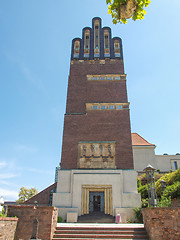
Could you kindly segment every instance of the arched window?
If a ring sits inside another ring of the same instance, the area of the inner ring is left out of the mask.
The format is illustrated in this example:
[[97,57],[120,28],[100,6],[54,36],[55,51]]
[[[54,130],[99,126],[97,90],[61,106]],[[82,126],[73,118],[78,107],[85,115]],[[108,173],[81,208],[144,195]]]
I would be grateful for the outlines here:
[[74,46],[74,58],[79,58],[80,42],[79,41],[75,41]]
[[99,57],[99,49],[100,45],[99,40],[99,34],[100,36],[99,31],[99,21],[95,21],[94,30],[94,55],[95,57]]
[[110,57],[110,45],[109,36],[109,32],[110,31],[106,30],[104,32],[104,56],[106,57]]
[[84,57],[88,58],[89,56],[90,42],[90,31],[88,30],[85,31],[84,40]]
[[120,57],[120,44],[118,40],[115,40],[114,43],[114,49],[115,57]]

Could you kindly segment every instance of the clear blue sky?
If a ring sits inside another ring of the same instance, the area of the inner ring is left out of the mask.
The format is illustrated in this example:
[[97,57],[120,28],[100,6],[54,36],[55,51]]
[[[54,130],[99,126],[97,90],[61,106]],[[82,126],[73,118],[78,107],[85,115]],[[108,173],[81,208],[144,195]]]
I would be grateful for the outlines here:
[[102,18],[103,26],[111,26],[113,36],[121,36],[123,43],[125,70],[127,74],[128,95],[130,103],[132,132],[137,132],[150,142],[157,145],[156,154],[168,153],[173,154],[180,152],[180,113],[179,109],[180,97],[180,27],[179,0],[152,0],[144,20],[135,22],[129,21],[127,25],[113,25],[111,18],[107,13],[106,0],[71,0],[67,1],[55,0],[0,0],[0,195],[4,196],[6,200],[17,200],[17,194],[21,186],[30,187],[35,187],[40,191],[54,182],[54,171],[60,160],[62,137],[70,59],[71,42],[74,37],[81,37],[82,27],[91,26],[92,17],[98,16]]

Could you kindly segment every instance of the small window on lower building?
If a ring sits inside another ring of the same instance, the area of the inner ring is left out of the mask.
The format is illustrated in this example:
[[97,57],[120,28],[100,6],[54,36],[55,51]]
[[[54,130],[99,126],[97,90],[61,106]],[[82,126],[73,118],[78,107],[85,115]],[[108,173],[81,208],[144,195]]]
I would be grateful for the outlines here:
[[93,110],[97,110],[98,109],[98,105],[93,105],[92,108]]
[[115,108],[114,105],[110,105],[109,104],[108,109],[114,109]]
[[118,105],[117,104],[116,109],[122,109],[122,105]]
[[103,105],[101,107],[102,110],[106,109],[106,107],[107,106]]
[[174,166],[176,171],[178,169],[177,162],[178,161],[174,161]]

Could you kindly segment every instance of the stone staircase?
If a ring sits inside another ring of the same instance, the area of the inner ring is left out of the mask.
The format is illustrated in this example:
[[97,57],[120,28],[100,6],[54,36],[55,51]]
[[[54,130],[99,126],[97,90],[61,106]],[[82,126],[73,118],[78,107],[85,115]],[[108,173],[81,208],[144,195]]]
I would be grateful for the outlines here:
[[107,239],[111,240],[122,239],[147,240],[149,239],[145,230],[143,224],[58,224],[57,226],[52,240],[78,240]]

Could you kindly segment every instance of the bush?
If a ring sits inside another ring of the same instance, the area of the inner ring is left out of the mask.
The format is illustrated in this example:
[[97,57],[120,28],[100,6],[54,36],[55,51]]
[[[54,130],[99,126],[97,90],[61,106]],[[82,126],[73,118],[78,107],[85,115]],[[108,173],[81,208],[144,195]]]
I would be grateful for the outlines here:
[[167,198],[168,197],[169,197],[170,195],[171,199],[176,198],[180,198],[180,182],[178,181],[179,182],[175,182],[173,185],[167,186],[163,193],[163,196]]
[[157,207],[167,207],[171,206],[171,197],[170,196],[166,198],[167,197],[162,196],[162,197],[158,202]]
[[150,207],[149,206],[148,198],[146,199],[142,199],[141,203],[141,207],[144,208]]
[[141,178],[137,177],[137,188],[140,188],[142,186],[141,183],[140,179]]
[[165,181],[167,186],[173,185],[174,183],[178,181],[180,182],[180,168],[179,168],[174,172],[173,172],[163,175],[156,183],[156,191],[159,198],[162,194],[161,184],[161,180],[164,180]]
[[138,207],[134,208],[133,210],[135,214],[135,217],[139,223],[143,223],[143,220],[142,209]]
[[144,199],[148,198],[148,189],[147,184],[138,188],[138,192],[141,194],[141,198]]
[[62,223],[63,221],[62,217],[57,217],[57,221],[58,223]]

